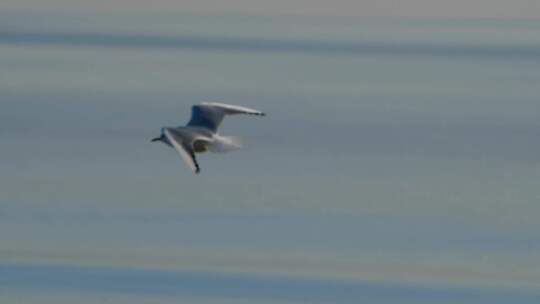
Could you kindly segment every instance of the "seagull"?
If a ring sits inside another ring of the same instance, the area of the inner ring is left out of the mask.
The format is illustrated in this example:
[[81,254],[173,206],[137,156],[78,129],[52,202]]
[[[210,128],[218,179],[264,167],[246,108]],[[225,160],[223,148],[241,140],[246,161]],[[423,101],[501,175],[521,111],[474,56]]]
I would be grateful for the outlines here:
[[175,149],[184,161],[196,175],[200,172],[200,167],[196,158],[195,153],[202,153],[207,151],[216,152],[224,152],[234,150],[240,148],[240,144],[237,138],[219,135],[217,131],[225,115],[243,114],[265,116],[266,114],[260,111],[246,107],[214,102],[203,102],[192,107],[192,112],[191,117],[186,126],[174,127],[162,127],[160,136],[152,139],[151,142],[160,141],[169,146]]

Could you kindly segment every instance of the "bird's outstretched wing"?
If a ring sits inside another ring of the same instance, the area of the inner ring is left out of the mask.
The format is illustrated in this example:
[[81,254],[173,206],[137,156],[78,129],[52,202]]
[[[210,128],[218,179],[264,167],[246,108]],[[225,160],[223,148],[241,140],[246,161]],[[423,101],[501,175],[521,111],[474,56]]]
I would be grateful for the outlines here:
[[193,151],[190,146],[189,146],[183,141],[181,137],[176,134],[168,129],[164,129],[164,134],[168,140],[184,161],[193,171],[195,173],[200,173],[200,168],[196,159]]
[[186,126],[202,127],[210,130],[216,132],[225,115],[242,114],[265,116],[265,113],[257,110],[246,107],[213,102],[205,102],[192,106],[192,115],[190,120]]

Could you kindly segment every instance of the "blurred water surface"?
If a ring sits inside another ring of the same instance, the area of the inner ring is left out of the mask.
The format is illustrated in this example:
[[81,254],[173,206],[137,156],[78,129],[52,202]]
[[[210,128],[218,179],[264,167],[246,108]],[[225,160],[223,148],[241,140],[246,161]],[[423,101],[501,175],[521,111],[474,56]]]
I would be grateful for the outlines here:
[[[151,15],[6,13],[0,13],[0,126],[0,301],[32,303],[166,303],[355,303],[359,300],[375,303],[536,303],[540,295],[539,174],[540,22],[531,21],[397,19]],[[206,99],[250,106],[270,113],[267,118],[235,117],[224,121],[222,133],[243,136],[246,148],[231,154],[199,156],[203,174],[194,177],[171,149],[148,142],[163,125],[185,124],[192,104]]]

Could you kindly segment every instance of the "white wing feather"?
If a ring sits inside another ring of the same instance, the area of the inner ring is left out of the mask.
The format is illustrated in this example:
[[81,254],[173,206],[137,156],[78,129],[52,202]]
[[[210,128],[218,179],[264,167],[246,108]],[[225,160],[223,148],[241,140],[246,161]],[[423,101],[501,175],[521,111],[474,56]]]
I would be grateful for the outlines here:
[[199,167],[191,153],[187,149],[182,142],[179,142],[174,135],[171,134],[169,130],[165,129],[164,134],[167,138],[174,148],[178,153],[186,164],[194,171],[192,172],[198,173],[199,171]]
[[214,108],[222,110],[225,114],[246,114],[261,115],[265,115],[265,113],[251,108],[240,106],[221,103],[215,102],[202,102],[201,105],[214,107]]

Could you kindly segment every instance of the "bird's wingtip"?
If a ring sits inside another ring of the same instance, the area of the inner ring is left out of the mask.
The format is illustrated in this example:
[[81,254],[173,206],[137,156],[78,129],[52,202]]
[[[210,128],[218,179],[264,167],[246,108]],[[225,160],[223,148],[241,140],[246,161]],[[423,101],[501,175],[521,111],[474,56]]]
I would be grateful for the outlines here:
[[264,112],[254,112],[252,113],[245,113],[248,114],[258,116],[266,116],[268,115]]

